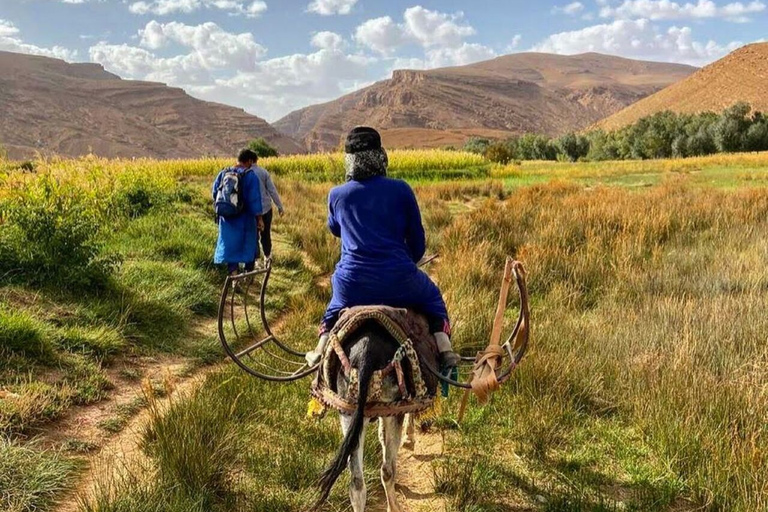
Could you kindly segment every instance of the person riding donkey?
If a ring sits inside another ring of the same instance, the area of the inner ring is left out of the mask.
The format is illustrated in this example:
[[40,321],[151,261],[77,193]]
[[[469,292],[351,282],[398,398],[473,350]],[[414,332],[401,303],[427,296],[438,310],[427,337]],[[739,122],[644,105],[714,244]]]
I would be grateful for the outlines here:
[[262,197],[259,177],[252,169],[258,159],[257,153],[245,148],[239,153],[237,165],[223,169],[216,178],[212,187],[212,193],[219,231],[214,257],[214,264],[226,264],[230,275],[238,274],[240,264],[244,264],[245,271],[255,270],[255,262],[259,254],[258,242],[259,232],[264,229]]
[[426,240],[419,207],[414,192],[406,182],[387,177],[388,157],[382,145],[380,134],[371,127],[357,127],[349,133],[345,146],[346,183],[331,190],[328,201],[328,228],[334,236],[341,238],[342,249],[341,258],[332,277],[332,298],[323,317],[320,329],[320,338],[315,349],[307,354],[306,361],[313,366],[319,362],[328,341],[330,333],[343,309],[356,306],[377,305],[411,309],[424,315],[437,342],[441,366],[445,368],[457,366],[461,358],[452,350],[450,321],[445,303],[439,289],[417,265],[426,252]]

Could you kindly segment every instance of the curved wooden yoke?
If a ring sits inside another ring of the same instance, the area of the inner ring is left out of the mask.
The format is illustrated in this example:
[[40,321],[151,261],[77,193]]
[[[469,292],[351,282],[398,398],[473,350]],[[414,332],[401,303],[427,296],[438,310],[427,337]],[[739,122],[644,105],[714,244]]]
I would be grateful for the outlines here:
[[[254,377],[273,382],[289,382],[301,379],[317,372],[319,366],[309,367],[304,360],[305,352],[290,346],[278,338],[271,330],[266,312],[267,289],[272,269],[270,262],[264,268],[227,278],[222,291],[218,315],[218,330],[220,341],[227,355],[241,368]],[[438,379],[447,384],[474,393],[482,403],[503,383],[508,379],[525,354],[529,343],[530,313],[525,270],[522,263],[508,258],[505,268],[501,291],[490,342],[487,348],[473,357],[463,358],[463,367],[471,369],[467,382],[461,382],[443,374],[439,369],[428,363],[423,366]],[[516,284],[520,299],[520,308],[517,321],[510,335],[501,343],[504,318],[508,305],[508,293],[513,280]],[[258,302],[260,325],[253,326],[251,320],[255,301]]]
[[[264,380],[278,382],[289,382],[301,379],[316,372],[318,367],[309,367],[304,359],[305,353],[289,346],[278,338],[271,330],[266,313],[266,292],[272,268],[269,260],[264,268],[241,274],[227,277],[221,295],[218,314],[218,332],[220,341],[226,353],[238,366],[251,375]],[[255,328],[251,321],[254,302],[258,302],[260,324]]]
[[[498,385],[507,381],[524,356],[528,346],[530,327],[530,312],[525,271],[522,263],[508,258],[505,268],[500,297],[496,313],[490,342],[488,346],[474,357],[463,358],[463,362],[473,364],[472,372],[468,382],[460,382],[443,375],[435,368],[429,367],[430,371],[440,380],[452,386],[474,392],[483,403],[490,392],[498,389]],[[520,309],[515,327],[504,343],[500,344],[504,317],[507,307],[508,292],[512,281],[516,283],[520,299]]]

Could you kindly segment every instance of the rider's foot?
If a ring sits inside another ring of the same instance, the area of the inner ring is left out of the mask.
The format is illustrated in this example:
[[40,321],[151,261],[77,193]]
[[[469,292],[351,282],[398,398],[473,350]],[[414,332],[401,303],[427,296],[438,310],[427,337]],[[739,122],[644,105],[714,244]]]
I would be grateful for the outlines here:
[[442,370],[453,368],[458,366],[461,361],[461,357],[456,353],[451,350],[448,351],[440,352],[439,356],[439,360],[440,366]]
[[328,341],[329,336],[326,332],[320,336],[317,346],[314,350],[309,352],[305,355],[305,359],[310,367],[317,365],[319,363]]
[[310,351],[305,355],[305,359],[309,367],[311,367],[315,366],[320,362],[321,356],[322,354],[318,352],[314,351]]

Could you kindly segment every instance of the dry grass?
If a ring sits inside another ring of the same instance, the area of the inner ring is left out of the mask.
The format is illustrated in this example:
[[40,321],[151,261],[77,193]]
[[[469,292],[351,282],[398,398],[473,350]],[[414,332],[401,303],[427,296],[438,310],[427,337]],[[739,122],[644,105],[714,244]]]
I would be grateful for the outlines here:
[[[573,164],[530,163],[492,171],[497,178],[514,175],[568,179],[659,172],[669,174],[662,185],[639,190],[583,185],[563,180],[509,191],[497,179],[416,185],[432,250],[443,257],[430,271],[440,283],[454,318],[457,345],[469,354],[487,342],[503,259],[508,253],[527,263],[535,318],[532,349],[513,380],[486,409],[472,409],[460,436],[451,437],[450,457],[437,464],[440,488],[458,510],[504,510],[521,503],[549,510],[673,510],[687,507],[744,512],[768,510],[768,455],[766,370],[768,366],[768,271],[768,192],[763,188],[724,190],[689,185],[688,174],[720,167],[737,175],[760,176],[768,162],[768,155],[724,155],[680,161]],[[235,506],[259,510],[297,510],[312,501],[314,476],[338,443],[335,421],[318,425],[301,423],[306,396],[304,384],[284,387],[261,383],[233,373],[215,375],[201,393],[174,405],[173,422],[158,417],[146,441],[156,467],[174,475],[174,486],[161,479],[121,486],[119,499],[96,504],[94,510],[191,510],[203,503],[210,511]],[[215,274],[194,274],[191,269],[205,271],[205,247],[212,246],[205,184],[224,162],[113,162],[86,159],[46,164],[37,175],[14,173],[6,177],[0,201],[50,172],[58,186],[79,187],[75,198],[100,219],[119,218],[121,228],[107,244],[132,259],[118,276],[149,311],[170,300],[184,312],[173,317],[179,324],[210,307],[205,298]],[[325,198],[329,187],[288,176],[278,179],[288,212],[277,224],[278,234],[294,247],[276,261],[295,270],[274,304],[284,316],[280,334],[298,345],[311,345],[329,291],[326,279],[338,256],[338,244],[325,230]],[[176,230],[151,209],[136,218],[111,208],[142,205],[140,190],[161,202],[166,185],[183,181],[182,207],[185,228]],[[47,341],[46,319],[18,320],[17,335]],[[376,481],[377,452],[371,450],[367,477]],[[182,439],[186,428],[199,440],[209,440],[209,453],[198,443]],[[236,453],[216,443],[217,435],[244,449]],[[105,191],[119,200],[127,191],[132,201],[104,204]],[[345,493],[340,489],[333,497],[334,506],[344,507]],[[450,469],[472,459],[464,472]]]

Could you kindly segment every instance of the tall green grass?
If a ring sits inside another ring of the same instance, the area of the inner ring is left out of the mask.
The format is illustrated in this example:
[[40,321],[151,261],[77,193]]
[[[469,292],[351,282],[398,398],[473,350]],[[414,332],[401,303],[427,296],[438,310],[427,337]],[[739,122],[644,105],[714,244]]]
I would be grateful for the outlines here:
[[51,505],[58,494],[67,489],[73,483],[73,464],[55,453],[38,451],[30,446],[22,446],[3,437],[0,437],[0,495],[0,509],[7,512],[30,512],[44,509]]

